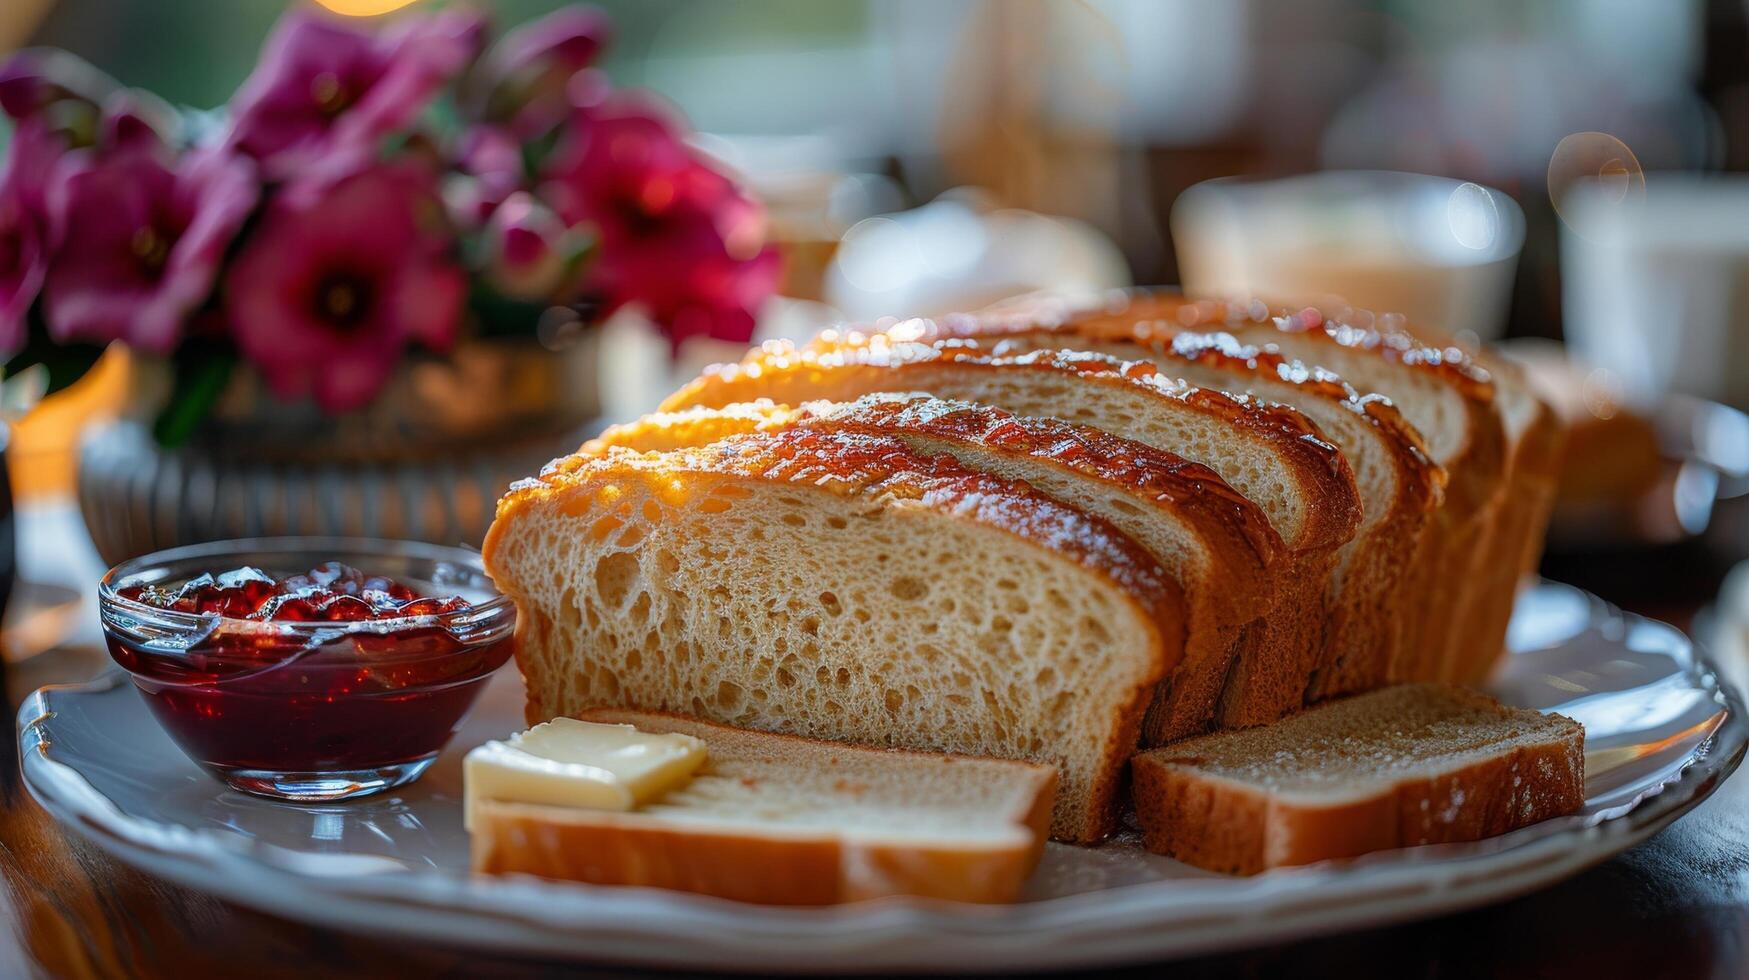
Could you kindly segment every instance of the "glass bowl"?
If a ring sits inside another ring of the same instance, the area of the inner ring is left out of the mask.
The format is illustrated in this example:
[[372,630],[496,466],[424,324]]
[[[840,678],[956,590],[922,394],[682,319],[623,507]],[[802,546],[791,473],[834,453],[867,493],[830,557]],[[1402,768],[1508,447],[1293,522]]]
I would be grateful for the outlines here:
[[[225,541],[175,548],[124,562],[106,573],[99,588],[101,622],[111,656],[128,674],[161,725],[191,759],[239,791],[291,801],[329,801],[367,795],[411,782],[425,770],[457,729],[490,675],[510,657],[516,613],[511,601],[496,591],[475,551],[429,544],[362,539],[289,537]],[[340,561],[370,575],[390,577],[425,596],[462,596],[469,607],[451,612],[357,621],[257,620],[171,610],[125,597],[122,590],[138,586],[172,587],[195,576],[251,566],[278,578],[307,571],[327,561]]]

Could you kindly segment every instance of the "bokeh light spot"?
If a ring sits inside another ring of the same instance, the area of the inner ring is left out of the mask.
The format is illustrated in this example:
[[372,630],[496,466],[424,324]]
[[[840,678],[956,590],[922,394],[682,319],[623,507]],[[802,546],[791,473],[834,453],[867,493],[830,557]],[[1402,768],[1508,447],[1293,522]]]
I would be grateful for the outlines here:
[[1452,235],[1459,244],[1473,250],[1487,250],[1493,246],[1499,234],[1500,218],[1492,193],[1477,183],[1466,182],[1454,189],[1447,202],[1447,219]]
[[1618,138],[1602,132],[1581,132],[1567,135],[1557,145],[1551,157],[1547,175],[1548,192],[1555,211],[1574,231],[1584,234],[1586,230],[1573,226],[1573,214],[1562,210],[1569,192],[1582,183],[1597,184],[1602,190],[1604,200],[1614,207],[1636,206],[1645,197],[1645,177],[1640,164],[1630,148]]
[[375,16],[391,12],[411,4],[415,0],[317,0],[320,5],[335,13],[348,16]]

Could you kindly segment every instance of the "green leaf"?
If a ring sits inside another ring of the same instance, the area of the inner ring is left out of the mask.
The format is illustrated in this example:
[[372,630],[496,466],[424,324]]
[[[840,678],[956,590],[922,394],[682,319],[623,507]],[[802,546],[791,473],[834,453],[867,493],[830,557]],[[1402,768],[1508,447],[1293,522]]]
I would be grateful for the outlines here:
[[175,448],[185,443],[208,414],[224,390],[237,364],[237,356],[229,350],[195,350],[185,346],[172,359],[173,379],[171,392],[166,404],[153,423],[154,439],[164,448]]
[[96,362],[105,350],[104,346],[85,343],[57,344],[51,340],[38,310],[33,310],[28,319],[28,329],[25,345],[0,368],[0,378],[12,378],[38,365],[44,368],[47,378],[46,396],[63,390],[79,380]]

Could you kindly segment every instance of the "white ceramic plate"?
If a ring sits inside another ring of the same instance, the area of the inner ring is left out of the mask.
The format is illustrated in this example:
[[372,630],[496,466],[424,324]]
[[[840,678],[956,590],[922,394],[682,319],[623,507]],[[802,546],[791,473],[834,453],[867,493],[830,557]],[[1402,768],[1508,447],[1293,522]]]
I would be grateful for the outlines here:
[[166,739],[124,678],[38,691],[20,708],[19,728],[25,781],[50,812],[123,860],[174,881],[279,915],[338,928],[547,957],[742,971],[1005,970],[1080,967],[1173,957],[1433,915],[1500,900],[1562,879],[1642,841],[1702,800],[1742,760],[1748,729],[1737,696],[1721,687],[1685,636],[1671,627],[1621,614],[1575,589],[1545,584],[1524,595],[1512,625],[1512,655],[1493,688],[1508,703],[1566,712],[1587,726],[1588,799],[1584,812],[1480,843],[1408,849],[1243,879],[1208,874],[1141,851],[1130,834],[1094,849],[1051,844],[1023,903],[1001,909],[909,900],[885,900],[829,909],[776,909],[651,890],[470,877],[459,810],[460,758],[468,747],[521,727],[519,679],[509,670],[494,681],[473,716],[438,763],[405,793],[343,805],[287,805],[239,795],[203,774]]

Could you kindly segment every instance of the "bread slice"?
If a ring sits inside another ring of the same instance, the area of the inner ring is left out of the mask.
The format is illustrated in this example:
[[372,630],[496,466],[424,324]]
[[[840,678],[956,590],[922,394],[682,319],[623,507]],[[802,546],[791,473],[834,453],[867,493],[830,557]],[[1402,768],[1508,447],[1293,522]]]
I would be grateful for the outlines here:
[[1569,718],[1505,706],[1471,690],[1438,685],[1402,685],[1328,703],[1269,727],[1207,736],[1139,754],[1132,763],[1134,803],[1149,849],[1207,869],[1243,875],[1397,847],[1482,839],[1580,809],[1584,801],[1584,729]]
[[1019,762],[874,749],[728,727],[676,715],[600,709],[582,713],[584,720],[632,725],[643,731],[692,735],[705,741],[710,759],[688,785],[634,812],[482,802],[471,844],[474,870],[494,874],[522,873],[595,884],[668,888],[763,904],[822,905],[899,895],[987,903],[1015,901],[1037,861],[1048,831],[1057,776],[1053,768]]
[[1267,613],[1277,591],[1273,577],[1282,543],[1260,510],[1207,468],[1147,445],[1056,419],[1017,416],[996,408],[921,394],[875,393],[847,403],[811,402],[795,409],[759,402],[655,414],[608,430],[583,448],[583,453],[602,454],[613,445],[644,452],[704,445],[737,432],[770,431],[793,427],[898,438],[919,452],[950,455],[972,468],[1027,482],[1035,489],[1105,519],[1148,549],[1182,588],[1188,619],[1184,656],[1154,701],[1147,726],[1166,741],[1207,730],[1246,625]]
[[1467,619],[1476,625],[1471,646],[1460,652],[1448,679],[1461,684],[1477,684],[1490,675],[1506,653],[1506,632],[1523,577],[1533,576],[1543,560],[1543,545],[1560,480],[1560,465],[1568,433],[1554,409],[1541,399],[1520,366],[1493,353],[1482,352],[1475,356],[1493,377],[1506,427],[1506,491],[1488,539],[1487,580],[1481,583],[1480,599]]
[[1442,677],[1470,644],[1498,643],[1499,638],[1479,638],[1474,625],[1461,619],[1474,589],[1486,588],[1487,535],[1504,492],[1508,450],[1504,425],[1491,376],[1457,348],[1425,346],[1401,328],[1401,317],[1357,311],[1275,310],[1259,301],[1228,303],[1189,299],[1169,290],[1116,293],[1092,305],[1055,304],[1052,310],[1029,309],[1026,316],[1056,316],[1081,322],[1074,330],[1122,331],[1153,342],[1184,332],[1224,331],[1248,343],[1271,346],[1306,363],[1326,367],[1360,390],[1386,396],[1421,435],[1433,460],[1449,474],[1442,502],[1422,536],[1413,568],[1402,584],[1412,603],[1399,649],[1405,654],[1390,672],[1392,680],[1432,680]]
[[744,727],[877,745],[1022,759],[1055,765],[1062,774],[1052,833],[1066,840],[1095,841],[1111,828],[1113,799],[1153,690],[1182,655],[1183,598],[1146,550],[1110,525],[1017,483],[915,452],[896,439],[794,430],[732,437],[700,450],[563,459],[505,496],[483,547],[485,567],[519,608],[517,660],[528,686],[530,722],[607,705],[679,712]]
[[1505,635],[1522,578],[1535,573],[1540,563],[1548,522],[1554,507],[1567,431],[1554,409],[1541,398],[1520,366],[1487,350],[1471,354],[1492,377],[1507,439],[1505,490],[1494,512],[1476,590],[1472,591],[1460,620],[1473,625],[1468,644],[1461,645],[1448,663],[1444,679],[1461,683],[1478,683],[1490,675],[1505,652]]
[[[904,340],[907,328],[901,324],[888,333],[825,335],[805,348],[770,342],[736,365],[717,366],[683,388],[661,406],[669,412],[695,406],[721,406],[763,398],[794,405],[813,399],[849,400],[873,392],[922,392],[999,407],[1016,415],[1055,418],[1103,430],[1207,465],[1264,511],[1287,546],[1274,607],[1251,634],[1228,679],[1217,722],[1224,725],[1261,724],[1299,707],[1323,647],[1325,585],[1337,550],[1352,537],[1361,517],[1358,493],[1346,460],[1313,423],[1291,408],[1203,389],[1172,379],[1145,362],[1126,363],[1101,354],[1043,351],[1001,358],[963,342],[924,343]],[[1164,733],[1150,727],[1147,741],[1160,742]]]
[[1227,333],[1176,333],[1136,330],[1119,318],[1025,317],[1010,315],[999,317],[955,317],[929,323],[935,334],[998,344],[995,350],[1087,349],[1129,360],[1148,359],[1164,372],[1194,384],[1290,405],[1310,417],[1350,461],[1360,493],[1364,514],[1355,538],[1338,551],[1328,599],[1331,617],[1320,667],[1308,690],[1309,700],[1372,689],[1384,683],[1400,647],[1403,619],[1415,609],[1411,595],[1400,584],[1413,563],[1428,518],[1441,501],[1447,474],[1432,459],[1419,433],[1386,398],[1360,392],[1331,371],[1284,355],[1276,345],[1244,343]]

